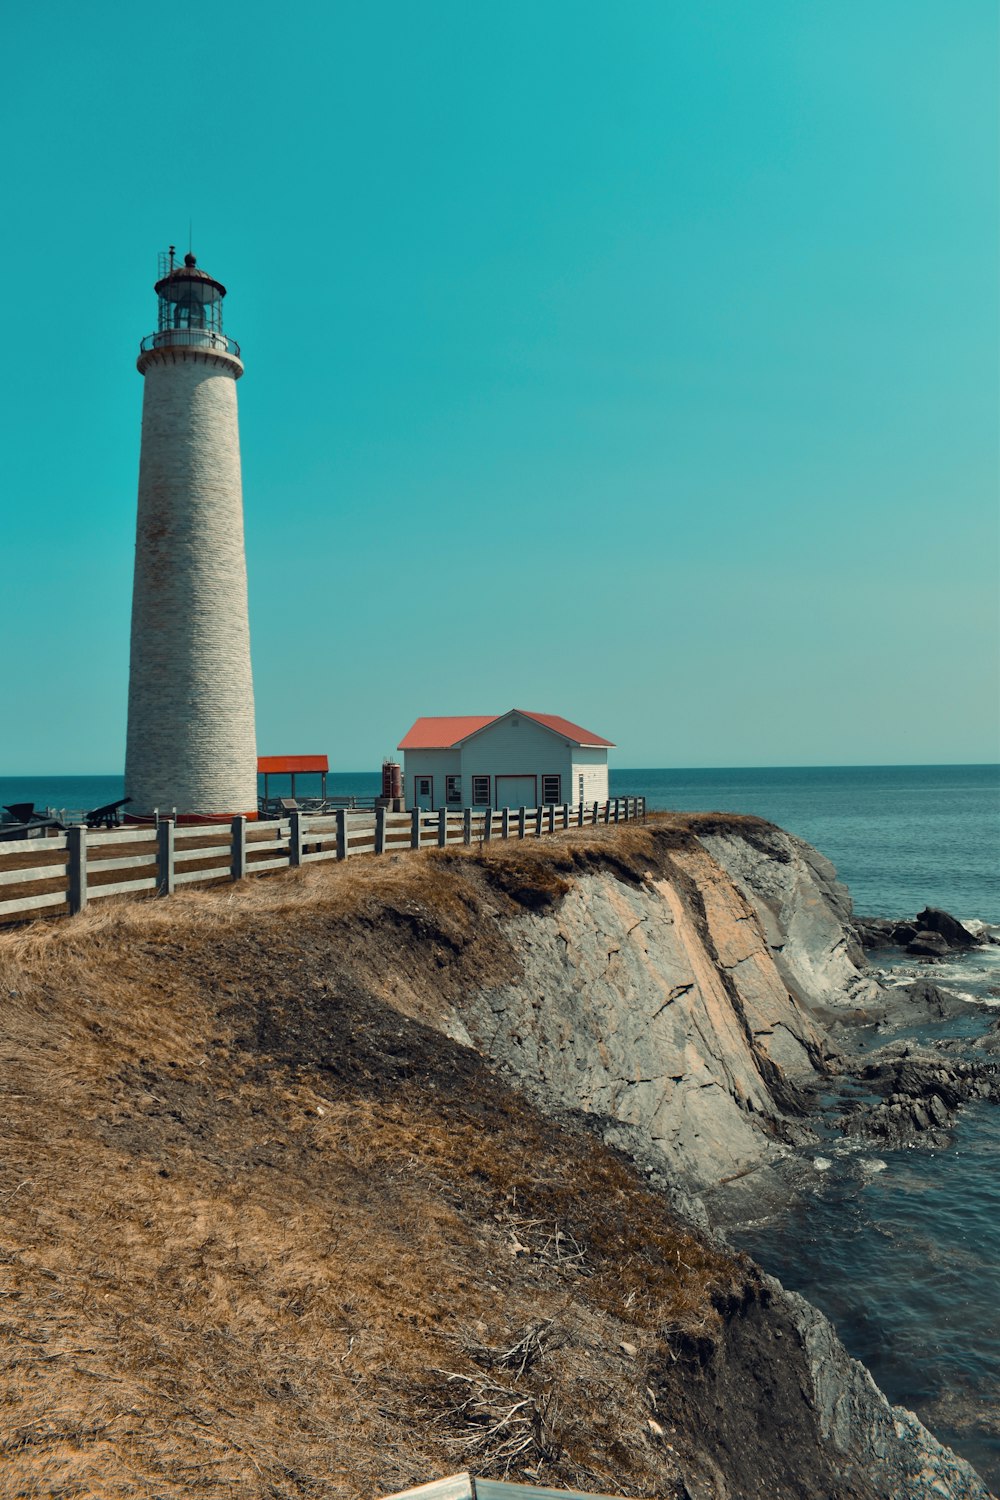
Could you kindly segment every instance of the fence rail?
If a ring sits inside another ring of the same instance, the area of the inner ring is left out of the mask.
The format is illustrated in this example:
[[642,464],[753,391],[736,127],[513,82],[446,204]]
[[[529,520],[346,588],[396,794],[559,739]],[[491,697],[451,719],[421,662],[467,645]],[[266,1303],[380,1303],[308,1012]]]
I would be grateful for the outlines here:
[[391,812],[339,810],[326,816],[295,813],[281,819],[254,821],[236,816],[229,827],[217,824],[184,826],[166,820],[155,827],[137,826],[99,833],[77,825],[54,837],[0,841],[0,925],[47,916],[73,915],[96,901],[115,895],[171,895],[178,886],[215,884],[316,862],[461,844],[472,845],[499,839],[539,838],[573,828],[646,819],[645,798],[631,797],[598,802],[525,808]]

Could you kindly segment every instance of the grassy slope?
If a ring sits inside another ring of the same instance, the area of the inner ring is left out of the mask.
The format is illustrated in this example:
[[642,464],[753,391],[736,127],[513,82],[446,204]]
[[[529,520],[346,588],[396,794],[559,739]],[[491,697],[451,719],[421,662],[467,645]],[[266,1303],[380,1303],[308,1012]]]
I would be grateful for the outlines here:
[[[607,830],[542,847],[424,854],[304,872],[158,903],[107,904],[75,920],[0,937],[2,1152],[0,1182],[0,1492],[3,1496],[370,1496],[458,1469],[612,1491],[671,1496],[680,1454],[692,1495],[713,1494],[712,1421],[690,1394],[727,1308],[761,1307],[756,1272],[690,1235],[632,1169],[574,1122],[553,1123],[491,1075],[482,1059],[427,1026],[448,987],[517,973],[497,920],[511,911],[557,899],[574,867],[612,855],[627,879],[686,835],[679,823],[657,833]],[[772,1475],[761,1495],[814,1493]]]

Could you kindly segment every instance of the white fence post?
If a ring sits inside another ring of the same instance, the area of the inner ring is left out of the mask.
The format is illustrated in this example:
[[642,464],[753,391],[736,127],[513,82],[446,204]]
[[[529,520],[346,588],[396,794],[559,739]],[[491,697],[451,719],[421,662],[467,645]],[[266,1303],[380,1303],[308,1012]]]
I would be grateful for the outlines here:
[[442,807],[439,812],[437,842],[439,847],[445,847],[447,842],[447,807]]
[[510,811],[509,807],[503,807],[501,814],[501,837],[506,841],[510,835]]
[[464,844],[469,847],[472,842],[472,812],[471,808],[465,808],[464,813],[463,833],[464,839]]
[[84,910],[87,904],[86,827],[74,825],[67,828],[67,845],[69,857],[68,868],[69,887],[68,896],[70,914],[74,915]]
[[493,811],[492,807],[484,808],[484,818],[483,837],[484,841],[489,841],[492,839],[493,827]]
[[231,877],[232,881],[238,881],[246,876],[246,815],[237,815],[231,819]]
[[526,832],[526,808],[522,805],[518,810],[518,838],[524,840]]
[[421,811],[418,806],[411,810],[411,849],[419,849],[421,841]]
[[386,807],[376,807],[375,814],[375,854],[385,854],[386,844]]
[[175,827],[173,821],[165,820],[160,822],[157,828],[157,857],[158,895],[165,896],[173,894],[175,873],[174,866],[174,845]]

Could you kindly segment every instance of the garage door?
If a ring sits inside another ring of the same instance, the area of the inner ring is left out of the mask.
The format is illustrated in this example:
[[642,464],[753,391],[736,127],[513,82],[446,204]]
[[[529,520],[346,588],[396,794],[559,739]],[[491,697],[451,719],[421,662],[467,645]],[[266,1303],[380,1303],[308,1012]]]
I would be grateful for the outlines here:
[[536,786],[536,777],[532,775],[496,775],[496,804],[498,808],[536,807],[537,803]]

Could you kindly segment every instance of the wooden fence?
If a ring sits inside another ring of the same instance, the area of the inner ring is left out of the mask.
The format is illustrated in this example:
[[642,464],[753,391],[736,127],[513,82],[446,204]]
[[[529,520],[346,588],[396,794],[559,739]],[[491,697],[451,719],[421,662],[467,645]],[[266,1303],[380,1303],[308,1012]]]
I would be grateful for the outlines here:
[[253,821],[237,816],[229,824],[134,826],[98,833],[76,825],[53,837],[0,842],[0,924],[78,913],[90,903],[111,896],[169,895],[184,885],[209,885],[320,861],[457,844],[473,845],[497,839],[540,837],[570,828],[646,819],[644,797],[571,805],[550,805],[529,809],[390,812],[382,808],[371,812],[340,810],[326,817],[295,813],[281,820]]

